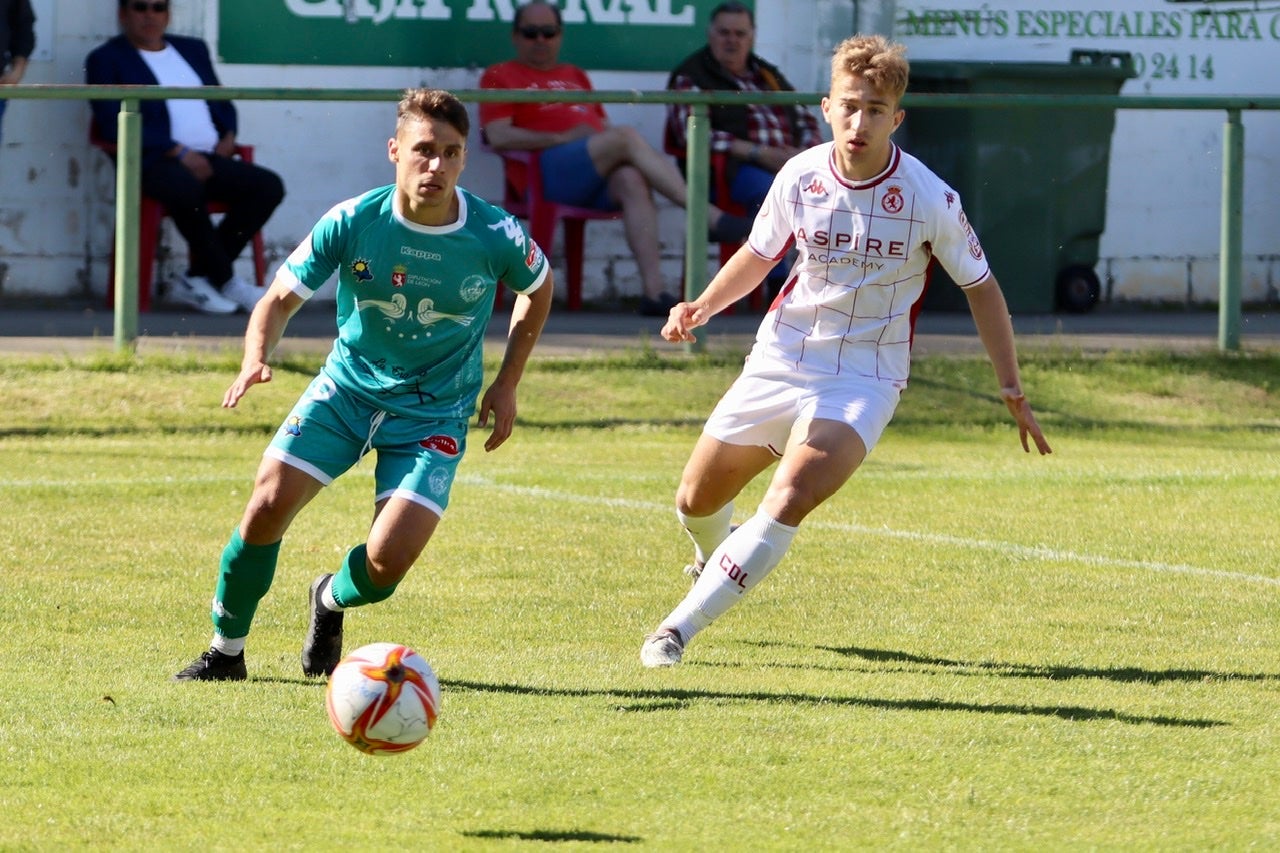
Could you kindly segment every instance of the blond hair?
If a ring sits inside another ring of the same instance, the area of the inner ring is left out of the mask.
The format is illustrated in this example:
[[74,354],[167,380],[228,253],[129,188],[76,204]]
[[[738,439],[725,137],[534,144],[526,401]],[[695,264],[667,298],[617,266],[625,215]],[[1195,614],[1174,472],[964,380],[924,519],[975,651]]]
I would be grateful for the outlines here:
[[832,82],[843,76],[860,77],[882,94],[891,95],[895,104],[901,100],[907,89],[909,74],[909,66],[904,45],[892,41],[881,35],[855,35],[846,39],[836,47],[832,59]]

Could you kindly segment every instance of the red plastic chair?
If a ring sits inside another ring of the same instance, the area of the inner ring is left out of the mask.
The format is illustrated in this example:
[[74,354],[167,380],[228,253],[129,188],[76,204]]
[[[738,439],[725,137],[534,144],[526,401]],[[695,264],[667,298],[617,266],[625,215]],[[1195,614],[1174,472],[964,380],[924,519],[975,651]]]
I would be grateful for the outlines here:
[[[156,255],[161,225],[166,213],[162,204],[154,199],[142,196],[139,207],[138,254],[139,261],[138,272],[139,311],[150,311]],[[253,237],[252,245],[255,279],[258,287],[265,287],[266,267],[264,238],[259,230]],[[114,306],[115,264],[115,237],[113,233],[108,276],[106,303],[109,308]],[[237,157],[246,162],[253,162],[254,146],[237,145],[235,151]],[[91,136],[91,143],[113,157],[117,146],[113,143]],[[209,213],[224,213],[228,210],[224,204],[210,201],[208,205]]]
[[[745,207],[732,201],[730,195],[729,168],[729,157],[727,153],[712,151],[709,160],[713,190],[711,199],[720,209],[729,214],[744,216],[748,213]],[[743,245],[743,241],[728,241],[719,243],[719,264],[723,267],[737,250]],[[764,308],[765,290],[763,284],[750,292],[746,298],[751,309],[760,313]],[[675,158],[682,172],[687,174],[686,163],[683,150],[674,150],[668,140],[667,152]],[[731,304],[721,313],[732,314],[735,306]]]
[[[730,214],[744,216],[748,213],[745,207],[731,200],[729,176],[729,155],[724,152],[712,152],[710,159],[712,178],[715,188],[714,198],[718,207]],[[751,291],[746,298],[752,311],[759,312],[764,310],[765,288],[763,283]],[[742,241],[720,242],[720,265],[724,266],[736,251],[743,245]],[[723,313],[732,313],[734,307],[730,305]]]
[[[567,308],[573,312],[582,308],[582,272],[584,253],[585,223],[590,220],[615,220],[622,217],[621,211],[605,211],[561,204],[546,199],[543,193],[544,180],[536,152],[515,150],[489,150],[501,157],[504,164],[504,196],[502,205],[510,214],[528,220],[531,238],[546,252],[550,252],[557,224],[563,224],[566,279]],[[526,171],[526,192],[518,192],[508,173],[521,168]],[[503,288],[499,287],[495,296],[495,306],[502,307]]]

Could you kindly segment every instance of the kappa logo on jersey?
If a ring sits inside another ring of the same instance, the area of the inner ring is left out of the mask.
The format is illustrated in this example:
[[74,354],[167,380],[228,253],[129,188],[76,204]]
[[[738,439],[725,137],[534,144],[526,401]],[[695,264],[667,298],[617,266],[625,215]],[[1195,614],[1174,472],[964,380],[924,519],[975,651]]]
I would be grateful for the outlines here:
[[402,255],[429,261],[441,261],[444,257],[439,253],[402,245],[401,250]]
[[896,214],[902,211],[905,205],[905,202],[902,195],[902,187],[894,185],[887,188],[885,194],[881,199],[881,205],[884,210],[891,214]]
[[816,177],[811,180],[811,182],[802,189],[808,193],[819,196],[826,196],[828,192],[823,182]]
[[361,258],[355,260],[351,266],[351,271],[357,281],[364,282],[373,281],[373,275],[370,262],[366,259]]
[[512,216],[508,216],[488,227],[492,230],[502,231],[506,237],[519,246],[523,247],[525,243],[525,235],[523,230],[516,219]]
[[407,268],[398,264],[392,271],[391,280],[392,285],[397,288],[402,288],[406,283],[408,275]]
[[419,441],[419,445],[426,449],[434,451],[446,456],[451,457],[457,456],[459,451],[457,440],[451,436],[440,434],[436,434],[423,439]]

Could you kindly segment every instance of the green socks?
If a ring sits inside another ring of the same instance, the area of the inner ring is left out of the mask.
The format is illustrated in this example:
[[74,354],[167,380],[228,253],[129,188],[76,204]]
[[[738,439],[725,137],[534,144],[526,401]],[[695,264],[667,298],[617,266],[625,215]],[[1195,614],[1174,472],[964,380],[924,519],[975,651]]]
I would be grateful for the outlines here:
[[[216,636],[232,639],[244,638],[249,632],[258,604],[270,589],[276,569],[281,542],[265,545],[254,545],[243,542],[237,526],[222,553],[219,577],[212,605],[212,620]],[[353,548],[348,554],[341,569],[332,577],[330,588],[336,602],[344,608],[356,607],[385,600],[393,594],[398,584],[383,588],[375,586],[369,576],[366,560],[366,546],[362,544]]]
[[242,638],[248,635],[259,601],[265,596],[273,581],[281,542],[265,545],[250,545],[242,540],[237,526],[222,553],[219,577],[212,605],[212,621],[216,634],[230,638]]
[[394,592],[398,584],[383,588],[375,586],[369,576],[366,559],[367,550],[364,543],[354,547],[348,554],[341,569],[330,580],[330,591],[338,604],[345,609],[380,602],[390,597]]

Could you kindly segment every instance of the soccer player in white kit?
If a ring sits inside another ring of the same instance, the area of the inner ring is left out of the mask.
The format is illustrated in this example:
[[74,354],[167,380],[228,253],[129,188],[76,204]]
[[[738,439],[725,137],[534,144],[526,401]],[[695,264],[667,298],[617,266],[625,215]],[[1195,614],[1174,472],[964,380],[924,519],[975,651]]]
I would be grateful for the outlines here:
[[[879,36],[853,36],[839,45],[833,54],[830,94],[822,100],[822,111],[833,130],[833,141],[798,154],[778,173],[746,244],[730,259],[696,300],[675,305],[660,333],[670,342],[693,341],[692,331],[755,288],[794,242],[799,258],[762,323],[744,369],[711,414],[683,472],[676,498],[677,516],[695,545],[694,587],[643,643],[639,657],[647,668],[678,665],[688,643],[778,565],[803,519],[846,482],[872,449],[891,418],[908,378],[913,325],[931,261],[936,260],[964,290],[980,337],[995,371],[1000,395],[1018,425],[1023,449],[1032,441],[1041,455],[1052,452],[1022,390],[1011,322],[1004,297],[954,190],[891,140],[905,115],[899,104],[907,88],[909,67],[902,46]],[[778,466],[754,517],[731,529],[735,496],[775,461]]]

